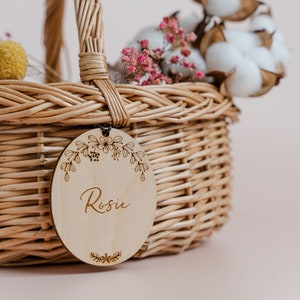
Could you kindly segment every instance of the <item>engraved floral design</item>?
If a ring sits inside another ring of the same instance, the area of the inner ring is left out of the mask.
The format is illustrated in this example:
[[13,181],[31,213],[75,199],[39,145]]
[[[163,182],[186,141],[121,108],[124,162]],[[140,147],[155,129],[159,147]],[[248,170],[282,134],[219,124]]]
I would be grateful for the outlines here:
[[118,261],[122,255],[121,251],[118,251],[113,254],[114,255],[108,255],[106,252],[104,255],[100,255],[96,253],[92,252],[91,251],[90,256],[95,262],[104,264],[107,263],[112,263]]
[[124,143],[123,138],[124,137],[118,136],[113,137],[109,136],[105,137],[105,136],[96,137],[95,135],[88,135],[88,142],[80,141],[75,141],[76,150],[71,150],[69,149],[64,152],[64,154],[68,159],[60,165],[60,169],[65,172],[64,180],[67,182],[70,180],[70,172],[76,172],[76,164],[81,164],[81,156],[88,158],[92,162],[99,162],[101,155],[106,155],[111,154],[111,156],[114,160],[118,160],[121,156],[124,158],[129,158],[130,164],[135,165],[134,172],[140,172],[140,181],[145,181],[145,172],[149,169],[149,165],[143,161],[145,154],[143,151],[135,151],[135,144],[132,142]]

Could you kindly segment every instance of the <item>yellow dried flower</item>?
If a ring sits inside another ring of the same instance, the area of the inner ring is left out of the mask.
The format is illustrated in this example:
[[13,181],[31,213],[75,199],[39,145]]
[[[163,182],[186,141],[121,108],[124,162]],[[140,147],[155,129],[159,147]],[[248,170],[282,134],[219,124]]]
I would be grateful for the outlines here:
[[0,80],[5,79],[14,79],[21,80],[25,77],[27,70],[28,65],[28,61],[27,56],[25,51],[21,45],[11,40],[0,41]]

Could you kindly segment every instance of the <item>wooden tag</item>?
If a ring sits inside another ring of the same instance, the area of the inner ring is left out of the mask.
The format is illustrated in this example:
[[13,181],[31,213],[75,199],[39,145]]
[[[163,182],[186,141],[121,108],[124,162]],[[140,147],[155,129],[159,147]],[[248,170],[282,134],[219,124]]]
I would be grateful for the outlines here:
[[147,238],[153,225],[156,206],[156,189],[154,177],[149,161],[137,141],[122,131],[112,128],[107,135],[98,128],[86,132],[77,137],[68,145],[61,155],[55,168],[51,186],[51,209],[53,221],[57,233],[65,247],[76,257],[86,263],[99,266],[112,265],[125,261],[134,255],[140,248]]

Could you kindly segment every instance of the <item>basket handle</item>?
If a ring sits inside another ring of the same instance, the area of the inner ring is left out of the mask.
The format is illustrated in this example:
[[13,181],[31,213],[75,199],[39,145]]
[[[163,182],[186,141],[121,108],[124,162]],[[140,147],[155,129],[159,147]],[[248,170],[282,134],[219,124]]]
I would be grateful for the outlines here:
[[76,17],[78,32],[80,53],[79,54],[79,64],[81,81],[86,84],[94,84],[102,93],[106,101],[112,118],[112,125],[118,127],[124,127],[128,125],[130,121],[129,116],[122,99],[118,92],[111,82],[109,76],[108,69],[104,52],[104,34],[102,18],[102,5],[100,0],[74,0],[75,5]]
[[46,0],[46,14],[44,28],[44,44],[46,49],[45,66],[45,81],[48,83],[61,81],[61,72],[60,55],[61,49],[63,45],[63,32],[62,27],[65,2],[64,0]]

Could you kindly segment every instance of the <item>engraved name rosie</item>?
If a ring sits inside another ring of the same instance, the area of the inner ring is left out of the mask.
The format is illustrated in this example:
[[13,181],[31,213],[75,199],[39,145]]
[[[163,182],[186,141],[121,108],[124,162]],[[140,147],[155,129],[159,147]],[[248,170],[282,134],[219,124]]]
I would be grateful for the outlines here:
[[102,195],[102,191],[101,188],[97,187],[92,187],[82,192],[79,199],[85,202],[85,213],[88,213],[88,210],[91,209],[95,211],[100,214],[103,214],[111,212],[113,210],[118,210],[127,208],[129,205],[124,202],[120,202],[120,200],[119,199],[115,200],[111,199],[107,201],[102,201],[101,199]]

